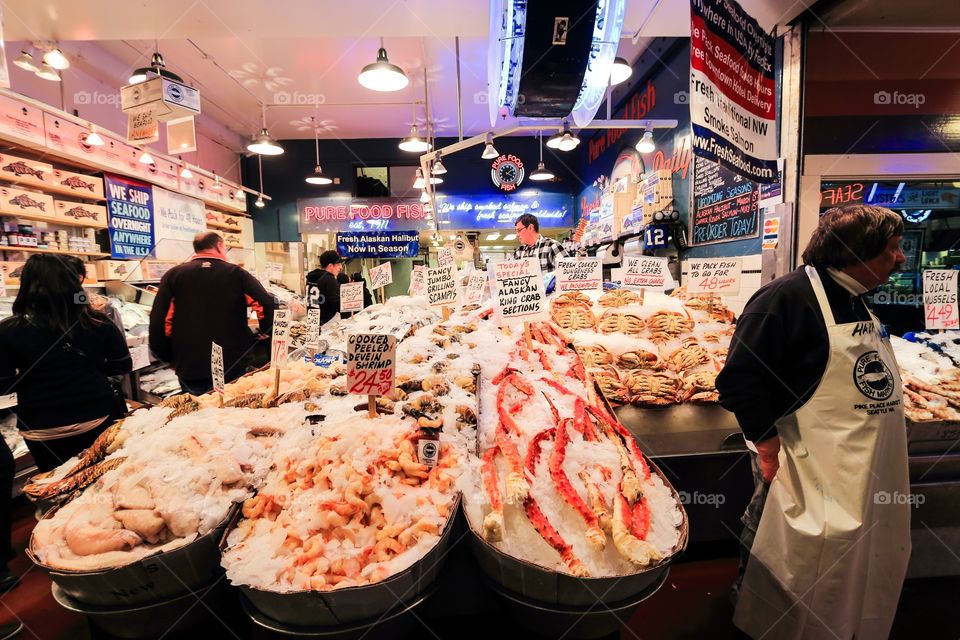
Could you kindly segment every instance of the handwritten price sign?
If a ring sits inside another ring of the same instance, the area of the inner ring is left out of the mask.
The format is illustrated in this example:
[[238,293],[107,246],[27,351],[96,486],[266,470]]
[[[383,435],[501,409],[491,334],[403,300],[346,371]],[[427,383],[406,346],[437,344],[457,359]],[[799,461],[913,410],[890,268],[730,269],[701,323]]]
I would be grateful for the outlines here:
[[653,257],[642,256],[626,258],[621,279],[622,284],[627,287],[637,287],[661,291],[673,287],[673,279],[668,270],[668,259],[664,257]]
[[424,295],[426,291],[427,269],[425,266],[420,265],[413,268],[408,293],[411,297],[416,296]]
[[925,319],[925,325],[927,329],[960,329],[960,313],[958,313],[958,292],[957,288],[958,272],[954,270],[937,269],[923,270],[923,295]]
[[556,262],[557,292],[580,291],[602,291],[602,266],[599,258],[558,258]]
[[691,259],[686,261],[688,270],[687,289],[689,294],[695,294],[708,293],[722,295],[738,295],[740,291],[742,268],[742,258],[709,258],[707,259]]
[[364,282],[340,284],[340,313],[362,311],[364,307],[363,304],[363,294]]
[[437,257],[437,264],[441,267],[454,264],[455,259],[453,249],[449,247],[443,247],[438,250]]
[[391,392],[394,386],[396,354],[396,339],[393,335],[375,334],[357,334],[349,336],[347,358],[347,384],[349,394],[366,395],[385,395]]
[[488,282],[488,276],[486,272],[477,271],[470,274],[466,289],[464,301],[464,305],[478,304],[482,301],[483,293],[487,286]]
[[271,348],[271,363],[273,367],[281,369],[286,367],[289,341],[289,333],[291,321],[289,315],[289,311],[285,309],[276,309],[274,313],[274,317]]
[[390,284],[393,282],[392,273],[392,267],[390,262],[386,262],[378,266],[370,269],[371,288],[375,290]]
[[315,348],[319,345],[321,321],[321,310],[317,308],[311,308],[307,310],[306,323],[306,335],[305,344],[309,347]]
[[215,393],[223,394],[225,390],[225,382],[223,352],[222,347],[216,343],[212,343],[211,356],[211,371],[213,383],[213,389]]

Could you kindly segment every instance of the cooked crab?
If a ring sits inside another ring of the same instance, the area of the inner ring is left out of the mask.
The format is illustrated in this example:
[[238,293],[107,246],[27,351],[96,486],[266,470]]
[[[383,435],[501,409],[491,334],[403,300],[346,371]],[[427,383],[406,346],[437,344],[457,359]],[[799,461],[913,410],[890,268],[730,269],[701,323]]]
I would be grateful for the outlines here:
[[719,394],[715,386],[717,372],[704,370],[689,373],[682,378],[681,402],[717,402],[719,399]]
[[613,364],[613,355],[604,347],[600,345],[579,345],[576,349],[585,367],[590,368],[599,367],[605,365]]
[[637,335],[644,329],[644,321],[639,315],[632,313],[620,313],[612,311],[607,311],[601,318],[597,328],[604,334],[615,333],[622,333],[632,335]]
[[551,306],[556,308],[577,305],[589,307],[593,305],[589,297],[579,291],[571,291],[557,295],[551,302]]
[[624,404],[630,402],[630,394],[627,388],[620,379],[620,375],[615,367],[609,365],[590,369],[587,372],[600,388],[603,394],[610,402],[615,403]]
[[591,329],[595,327],[596,323],[596,319],[590,309],[581,305],[569,305],[569,306],[553,308],[551,316],[553,321],[563,329],[573,331],[580,329]]
[[640,296],[635,292],[624,289],[616,289],[604,294],[599,298],[598,303],[603,307],[619,307],[631,304],[636,304],[640,302]]
[[635,404],[657,406],[663,406],[676,403],[681,387],[681,380],[675,373],[662,371],[636,370],[629,373],[624,377],[623,382],[631,394],[631,401]]
[[643,349],[636,350],[623,353],[617,359],[617,366],[625,370],[642,369],[658,370],[663,368],[665,364],[663,358],[656,352]]
[[690,332],[693,328],[694,324],[690,316],[676,312],[668,311],[658,311],[648,318],[647,324],[650,339],[655,342],[664,342],[681,334]]
[[711,359],[710,353],[693,338],[688,338],[683,341],[683,345],[668,355],[666,359],[667,367],[675,371],[682,372],[700,365],[709,363]]

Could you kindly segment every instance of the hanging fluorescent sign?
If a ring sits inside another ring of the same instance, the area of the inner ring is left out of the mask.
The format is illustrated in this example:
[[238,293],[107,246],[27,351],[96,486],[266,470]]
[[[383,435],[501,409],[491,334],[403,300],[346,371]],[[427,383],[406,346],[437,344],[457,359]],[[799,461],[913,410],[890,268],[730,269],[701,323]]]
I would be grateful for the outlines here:
[[[574,226],[574,201],[572,195],[559,193],[521,193],[509,195],[438,195],[436,201],[437,221],[446,229],[490,229],[513,228],[515,219],[526,213],[537,215],[541,226],[549,228]],[[427,228],[426,213],[418,199],[381,198],[377,199],[334,198],[303,199],[298,201],[298,213],[301,233],[356,232],[384,232],[413,231]]]
[[154,245],[153,190],[151,185],[137,181],[105,173],[105,179],[111,252],[112,258],[142,258],[149,255]]

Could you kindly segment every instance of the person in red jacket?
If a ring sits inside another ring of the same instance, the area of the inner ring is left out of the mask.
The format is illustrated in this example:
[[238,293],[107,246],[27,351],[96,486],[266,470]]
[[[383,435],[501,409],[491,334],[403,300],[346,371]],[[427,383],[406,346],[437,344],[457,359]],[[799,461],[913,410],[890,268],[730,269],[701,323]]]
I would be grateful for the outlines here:
[[239,266],[227,262],[223,239],[213,231],[197,234],[193,243],[195,254],[190,260],[169,270],[162,278],[150,315],[150,348],[159,359],[173,363],[183,391],[197,395],[212,390],[210,363],[211,345],[215,342],[223,348],[225,381],[230,381],[244,374],[259,341],[247,326],[248,298],[259,304],[263,311],[259,324],[261,336],[268,337],[271,332],[276,301],[251,274]]

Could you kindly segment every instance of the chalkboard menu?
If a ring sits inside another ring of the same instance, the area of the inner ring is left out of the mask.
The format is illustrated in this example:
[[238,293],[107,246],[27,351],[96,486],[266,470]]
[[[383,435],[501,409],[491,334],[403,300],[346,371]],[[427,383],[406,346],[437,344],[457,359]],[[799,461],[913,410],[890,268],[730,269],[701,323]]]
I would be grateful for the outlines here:
[[713,162],[697,157],[695,161],[693,205],[690,223],[690,245],[700,245],[756,237],[759,231],[758,190],[757,184]]

